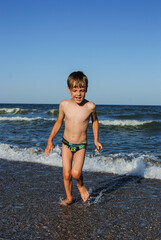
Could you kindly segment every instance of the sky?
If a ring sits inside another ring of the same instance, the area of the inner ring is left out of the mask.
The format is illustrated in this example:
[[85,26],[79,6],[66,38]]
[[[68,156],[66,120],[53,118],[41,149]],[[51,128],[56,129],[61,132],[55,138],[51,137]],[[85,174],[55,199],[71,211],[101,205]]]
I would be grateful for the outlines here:
[[86,98],[98,104],[117,104],[140,105],[161,105],[161,0],[155,0],[44,0],[0,0],[0,103],[47,103],[54,104],[59,102],[64,99],[70,98],[67,88],[67,78],[71,72],[81,70],[87,75],[89,82],[89,86]]

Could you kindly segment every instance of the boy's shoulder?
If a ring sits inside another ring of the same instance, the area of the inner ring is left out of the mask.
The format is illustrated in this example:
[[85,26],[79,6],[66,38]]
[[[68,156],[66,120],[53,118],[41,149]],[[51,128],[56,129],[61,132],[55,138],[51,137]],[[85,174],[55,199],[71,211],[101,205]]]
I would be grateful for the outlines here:
[[63,110],[64,110],[70,106],[70,101],[71,103],[70,99],[66,99],[68,100],[62,100],[59,105],[59,108]]
[[87,101],[88,106],[91,110],[95,110],[96,107],[95,103],[91,102],[92,101]]
[[70,99],[66,99],[68,100],[63,100],[60,102],[60,106],[62,106],[67,105],[70,101]]
[[[84,106],[85,108],[85,106],[91,111],[95,111],[96,107],[95,103],[94,103],[91,101],[89,101],[85,99],[83,104]],[[73,105],[73,101],[70,99],[66,99],[68,100],[63,100],[61,101],[59,107],[64,109],[70,106],[70,104]]]

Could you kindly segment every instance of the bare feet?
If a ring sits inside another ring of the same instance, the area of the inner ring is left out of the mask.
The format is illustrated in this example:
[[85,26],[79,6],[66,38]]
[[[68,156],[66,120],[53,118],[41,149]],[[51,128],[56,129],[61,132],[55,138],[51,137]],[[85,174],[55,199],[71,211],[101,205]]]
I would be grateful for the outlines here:
[[63,206],[67,206],[71,204],[72,204],[73,201],[71,200],[65,199],[67,200],[64,200],[60,202],[59,201],[59,205]]
[[83,186],[81,186],[77,185],[78,188],[82,199],[85,203],[87,201],[89,197],[89,193],[85,187]]

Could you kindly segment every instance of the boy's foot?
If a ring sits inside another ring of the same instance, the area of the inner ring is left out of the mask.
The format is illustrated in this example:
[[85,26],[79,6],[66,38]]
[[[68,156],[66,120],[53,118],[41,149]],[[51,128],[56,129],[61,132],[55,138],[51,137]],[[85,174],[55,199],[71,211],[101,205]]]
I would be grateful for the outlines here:
[[71,199],[70,202],[67,198],[66,200],[64,200],[60,202],[59,201],[59,205],[63,206],[67,206],[71,204],[72,204],[73,201]]
[[89,197],[89,193],[85,187],[83,186],[79,186],[77,185],[78,188],[82,199],[85,203],[87,201]]

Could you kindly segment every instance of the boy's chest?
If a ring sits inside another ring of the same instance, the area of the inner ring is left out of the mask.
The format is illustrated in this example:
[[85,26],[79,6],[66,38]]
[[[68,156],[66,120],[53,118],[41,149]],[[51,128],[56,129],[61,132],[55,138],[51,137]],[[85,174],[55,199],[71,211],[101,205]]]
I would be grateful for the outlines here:
[[65,118],[71,121],[83,122],[89,119],[91,112],[86,108],[71,108],[65,111]]

